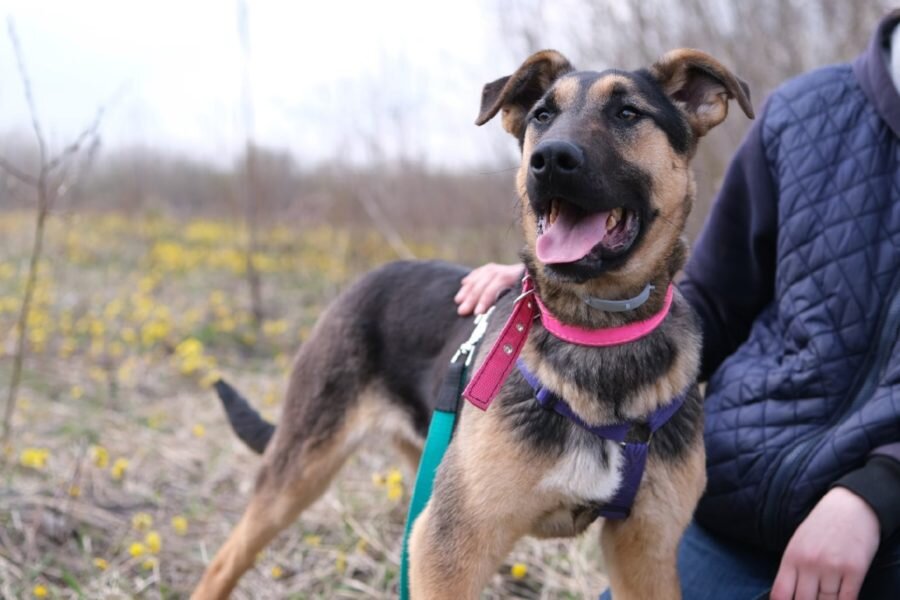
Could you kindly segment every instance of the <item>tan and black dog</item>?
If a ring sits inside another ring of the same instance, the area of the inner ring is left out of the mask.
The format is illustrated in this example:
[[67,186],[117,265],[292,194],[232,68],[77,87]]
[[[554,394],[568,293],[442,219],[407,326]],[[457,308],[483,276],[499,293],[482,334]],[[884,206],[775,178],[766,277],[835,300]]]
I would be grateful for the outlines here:
[[[578,72],[555,50],[534,53],[513,75],[485,85],[478,125],[502,112],[503,127],[519,140],[523,158],[516,178],[525,242],[522,257],[541,301],[560,322],[587,329],[606,328],[646,319],[662,310],[665,292],[687,256],[683,230],[695,191],[689,164],[700,138],[726,117],[730,98],[753,118],[746,86],[710,55],[684,49],[670,52],[645,71]],[[193,598],[225,598],[262,548],[322,494],[349,455],[374,436],[390,440],[416,464],[437,392],[451,355],[471,331],[471,320],[458,317],[453,300],[466,269],[438,262],[400,262],[370,272],[336,299],[322,316],[296,358],[281,419],[276,429],[264,422],[225,383],[218,385],[238,434],[264,456],[254,493],[243,517],[202,577]],[[474,599],[520,537],[531,534],[543,537],[576,536],[596,517],[596,506],[610,500],[622,480],[620,444],[594,436],[572,421],[541,407],[521,374],[513,370],[487,412],[465,404],[452,442],[437,475],[432,498],[415,524],[411,538],[411,588],[413,599]],[[524,363],[587,424],[597,425],[642,419],[688,389],[682,408],[652,438],[645,473],[628,519],[604,522],[601,542],[615,599],[680,598],[675,551],[705,484],[701,397],[696,386],[701,341],[690,310],[678,293],[660,326],[638,341],[603,348],[575,345],[553,336],[536,319],[521,354]],[[648,301],[630,312],[605,312],[586,304],[585,298],[623,299],[638,295],[649,283],[654,287]],[[513,293],[499,302],[475,365],[479,365],[513,307]]]

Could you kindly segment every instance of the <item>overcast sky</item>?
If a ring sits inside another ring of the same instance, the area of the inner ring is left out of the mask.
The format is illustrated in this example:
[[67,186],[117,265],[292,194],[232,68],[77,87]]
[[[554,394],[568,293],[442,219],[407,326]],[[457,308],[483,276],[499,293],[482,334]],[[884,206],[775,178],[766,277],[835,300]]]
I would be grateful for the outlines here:
[[[306,164],[338,155],[362,158],[375,147],[451,167],[472,167],[513,150],[515,143],[504,139],[496,122],[480,129],[473,126],[483,83],[510,72],[521,57],[513,57],[498,40],[499,27],[493,3],[476,0],[434,2],[421,0],[373,1],[330,0],[323,2],[249,0],[250,58],[255,138],[264,145],[288,149]],[[244,129],[241,106],[243,56],[238,31],[237,0],[74,1],[0,0],[1,14],[15,19],[42,120],[54,144],[59,147],[91,119],[97,107],[115,99],[101,130],[106,153],[131,143],[176,149],[194,156],[226,162],[241,149]],[[0,133],[27,132],[27,111],[4,25],[0,47]]]

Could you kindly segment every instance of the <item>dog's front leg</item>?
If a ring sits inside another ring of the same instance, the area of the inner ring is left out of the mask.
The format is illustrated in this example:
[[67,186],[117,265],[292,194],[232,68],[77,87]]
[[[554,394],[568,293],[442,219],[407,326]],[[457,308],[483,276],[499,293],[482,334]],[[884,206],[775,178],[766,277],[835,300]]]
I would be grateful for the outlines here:
[[410,586],[413,600],[462,600],[478,598],[481,590],[509,553],[516,541],[530,531],[537,517],[547,510],[535,488],[545,465],[541,458],[528,456],[492,417],[479,414],[462,423],[436,477],[433,497],[415,523],[410,540]]
[[705,486],[705,453],[700,437],[680,461],[665,464],[651,456],[630,517],[622,521],[606,521],[600,538],[609,576],[613,599],[618,600],[678,600],[682,598],[676,563],[679,542],[691,519],[693,511]]
[[482,589],[510,551],[519,536],[497,524],[489,527],[466,520],[464,516],[451,514],[430,504],[417,519],[410,541],[410,590],[412,600],[466,600],[478,598]]

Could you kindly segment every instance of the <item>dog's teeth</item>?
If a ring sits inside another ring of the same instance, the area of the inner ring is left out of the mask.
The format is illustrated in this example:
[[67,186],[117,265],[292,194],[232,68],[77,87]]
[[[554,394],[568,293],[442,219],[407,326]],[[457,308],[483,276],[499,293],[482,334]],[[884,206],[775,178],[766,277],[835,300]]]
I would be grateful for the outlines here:
[[551,226],[555,222],[559,214],[559,201],[554,199],[551,202],[548,221]]
[[623,208],[616,208],[611,211],[608,217],[606,224],[607,230],[611,230],[616,227],[621,220],[623,215]]

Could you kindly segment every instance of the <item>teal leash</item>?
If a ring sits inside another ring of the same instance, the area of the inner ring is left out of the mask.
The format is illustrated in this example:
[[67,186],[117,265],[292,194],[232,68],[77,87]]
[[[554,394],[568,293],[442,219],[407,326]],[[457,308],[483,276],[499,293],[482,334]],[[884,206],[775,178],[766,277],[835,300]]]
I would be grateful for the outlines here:
[[417,474],[409,506],[402,545],[400,571],[400,600],[410,600],[409,583],[409,538],[413,525],[431,497],[435,475],[451,441],[457,418],[460,398],[465,385],[467,372],[473,358],[477,345],[486,332],[488,319],[494,308],[493,306],[486,314],[476,316],[474,330],[467,341],[462,344],[452,358],[438,395],[438,401],[432,416]]

